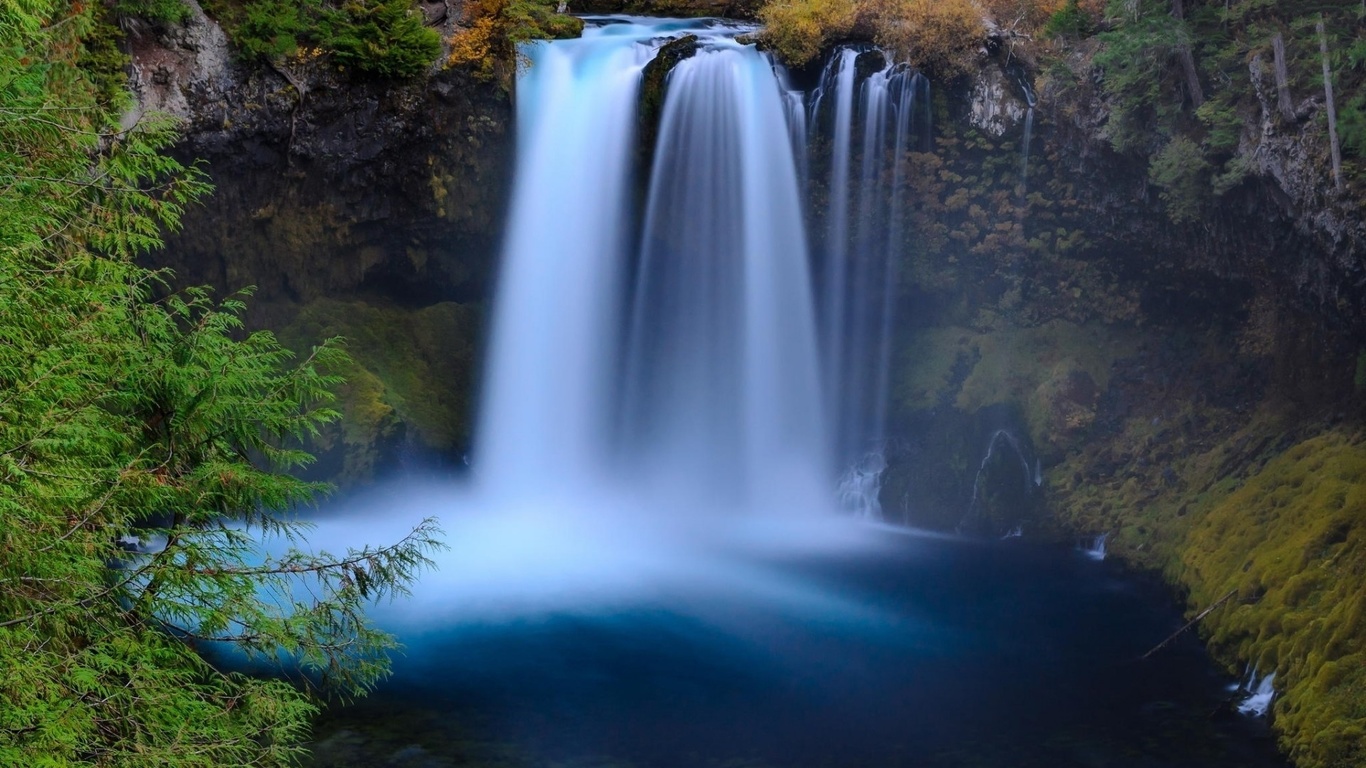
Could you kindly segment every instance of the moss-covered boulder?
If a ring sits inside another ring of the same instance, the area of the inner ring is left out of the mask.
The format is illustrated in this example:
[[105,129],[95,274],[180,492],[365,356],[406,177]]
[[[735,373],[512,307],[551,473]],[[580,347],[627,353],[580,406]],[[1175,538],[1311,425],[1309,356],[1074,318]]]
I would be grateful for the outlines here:
[[895,387],[897,409],[906,414],[922,409],[947,407],[971,414],[992,406],[1009,405],[1020,411],[1031,442],[1056,456],[1077,444],[1094,418],[1099,398],[1108,385],[1115,361],[1133,353],[1139,334],[1127,327],[1054,321],[1035,327],[1005,327],[998,330],[981,331],[957,326],[926,328],[912,332],[904,347]]
[[363,301],[323,299],[304,306],[279,336],[293,347],[301,349],[329,337],[344,336],[354,364],[341,373],[347,378],[341,394],[342,421],[319,437],[314,447],[321,458],[316,471],[322,476],[345,485],[363,482],[394,466],[404,451],[455,458],[468,446],[473,408],[475,340],[479,338],[479,307],[445,302],[417,309]]
[[640,105],[638,113],[638,145],[642,155],[643,167],[647,167],[656,139],[665,99],[668,76],[679,63],[695,55],[701,46],[698,36],[689,34],[669,42],[660,48],[643,70],[640,94]]

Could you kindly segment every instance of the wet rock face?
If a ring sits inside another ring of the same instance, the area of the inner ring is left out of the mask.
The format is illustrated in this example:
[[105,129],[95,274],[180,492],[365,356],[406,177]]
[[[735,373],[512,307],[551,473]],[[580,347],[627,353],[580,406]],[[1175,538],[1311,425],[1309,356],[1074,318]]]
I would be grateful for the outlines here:
[[459,70],[441,70],[415,82],[352,81],[318,58],[297,57],[275,69],[244,66],[232,58],[221,29],[197,9],[184,28],[136,30],[132,36],[134,81],[141,109],[170,112],[186,121],[180,157],[201,163],[216,188],[213,194],[184,214],[182,231],[167,236],[167,248],[148,257],[151,266],[172,268],[178,285],[209,285],[225,293],[256,285],[247,320],[252,327],[272,329],[300,352],[334,335],[345,336],[355,364],[342,373],[348,381],[339,401],[344,420],[314,441],[315,477],[347,484],[362,483],[397,465],[400,455],[456,461],[468,444],[479,320],[500,245],[502,218],[512,176],[513,114],[510,95]]
[[998,139],[1015,128],[1023,121],[1027,106],[1016,92],[1017,88],[999,66],[984,65],[972,76],[968,117],[971,125]]
[[402,302],[418,304],[481,298],[495,258],[512,163],[512,109],[509,94],[453,68],[413,82],[349,80],[324,60],[298,57],[274,70],[246,66],[230,58],[221,29],[197,10],[185,28],[133,36],[134,84],[142,109],[167,111],[186,120],[185,141],[176,151],[186,159],[202,161],[216,188],[213,196],[184,215],[182,232],[168,238],[166,250],[152,257],[156,265],[174,268],[183,284],[205,283],[227,289],[258,286],[257,312],[269,315],[271,304],[358,293],[378,293]]
[[[1341,287],[1366,285],[1366,221],[1361,214],[1360,200],[1335,190],[1325,159],[1329,154],[1326,134],[1316,122],[1323,120],[1322,92],[1301,102],[1292,120],[1281,116],[1276,108],[1276,88],[1270,65],[1259,54],[1250,60],[1248,66],[1260,106],[1260,119],[1245,129],[1238,150],[1254,173],[1274,185],[1276,201],[1300,234],[1313,242],[1321,254],[1310,254],[1293,278],[1310,291],[1315,281],[1341,295]],[[1359,289],[1350,293],[1355,313],[1366,309],[1366,298]]]

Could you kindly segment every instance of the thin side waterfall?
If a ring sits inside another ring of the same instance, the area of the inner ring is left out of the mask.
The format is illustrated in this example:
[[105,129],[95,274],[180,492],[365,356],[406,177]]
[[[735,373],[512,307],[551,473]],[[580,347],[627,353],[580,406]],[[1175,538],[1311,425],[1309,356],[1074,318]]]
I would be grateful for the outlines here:
[[848,281],[850,196],[850,172],[854,113],[856,49],[846,48],[838,52],[822,75],[820,87],[814,99],[812,124],[817,124],[823,107],[834,111],[830,124],[829,202],[824,253],[824,295],[822,324],[825,392],[830,413],[836,414],[835,445],[837,460],[845,460],[843,435],[848,427],[842,415],[848,403],[845,399],[844,343],[847,333],[845,320],[849,289]]
[[1019,83],[1024,94],[1026,103],[1026,111],[1023,123],[1023,132],[1021,152],[1021,194],[1023,198],[1027,193],[1027,181],[1034,120],[1034,114],[1037,98],[1027,79],[1022,74]]
[[[880,506],[875,499],[851,503],[843,490],[853,486],[869,464],[868,454],[882,452],[890,388],[891,350],[896,304],[897,270],[906,233],[901,201],[906,178],[906,153],[917,148],[917,112],[928,113],[928,81],[903,65],[888,63],[879,51],[843,48],[830,58],[813,99],[808,123],[825,133],[829,148],[828,176],[829,201],[822,252],[825,283],[822,295],[821,325],[827,401],[836,422],[835,451],[837,461],[847,468],[840,484],[845,507],[863,515],[870,509],[880,516]],[[861,77],[862,63],[871,60],[877,68]]]

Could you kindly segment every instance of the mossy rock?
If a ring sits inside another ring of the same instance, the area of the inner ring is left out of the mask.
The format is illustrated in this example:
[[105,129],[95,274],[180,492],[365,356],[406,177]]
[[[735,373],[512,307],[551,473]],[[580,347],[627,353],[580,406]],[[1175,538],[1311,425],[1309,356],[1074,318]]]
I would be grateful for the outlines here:
[[903,414],[926,408],[952,407],[968,414],[998,404],[1012,404],[1022,410],[1030,438],[1041,449],[1060,450],[1074,446],[1094,419],[1099,398],[1108,386],[1114,362],[1133,353],[1138,335],[1123,327],[1053,321],[1037,327],[981,331],[960,327],[929,328],[915,332],[904,347],[896,387],[896,404]]
[[279,336],[298,350],[333,336],[345,337],[354,364],[342,373],[347,380],[342,390],[340,426],[323,435],[316,447],[323,457],[322,473],[345,485],[366,481],[397,461],[397,452],[406,448],[439,455],[456,456],[469,444],[475,353],[479,313],[477,307],[446,302],[415,309],[367,302],[324,299],[305,305]]
[[679,63],[695,55],[702,46],[697,35],[690,34],[669,42],[660,48],[643,69],[640,94],[639,127],[640,145],[643,151],[648,152],[653,148],[664,106],[668,76]]
[[1191,606],[1209,604],[1231,591],[1239,595],[1235,604],[1210,615],[1203,623],[1213,650],[1224,659],[1237,658],[1265,673],[1276,672],[1277,697],[1273,722],[1293,760],[1305,768],[1366,765],[1366,583],[1366,444],[1361,436],[1331,432],[1300,443],[1287,450],[1214,505],[1191,529],[1180,562],[1181,579],[1191,587]]

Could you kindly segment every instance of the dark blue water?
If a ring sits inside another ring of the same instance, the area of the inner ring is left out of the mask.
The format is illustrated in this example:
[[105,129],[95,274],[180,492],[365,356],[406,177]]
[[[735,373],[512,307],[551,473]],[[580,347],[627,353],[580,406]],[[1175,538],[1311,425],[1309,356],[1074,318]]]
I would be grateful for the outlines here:
[[673,766],[1190,766],[1283,766],[1264,724],[1230,712],[1228,684],[1189,634],[1146,661],[1137,658],[1184,623],[1161,585],[1066,549],[1032,545],[1028,541],[968,542],[888,534],[888,546],[873,554],[768,562],[762,570],[778,587],[662,596],[649,605],[444,629],[404,639],[412,646],[391,680],[365,702],[329,713],[319,730],[316,766],[596,765]]

